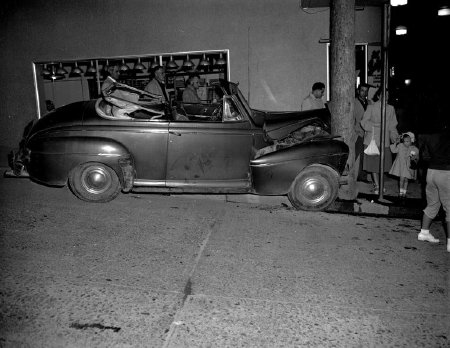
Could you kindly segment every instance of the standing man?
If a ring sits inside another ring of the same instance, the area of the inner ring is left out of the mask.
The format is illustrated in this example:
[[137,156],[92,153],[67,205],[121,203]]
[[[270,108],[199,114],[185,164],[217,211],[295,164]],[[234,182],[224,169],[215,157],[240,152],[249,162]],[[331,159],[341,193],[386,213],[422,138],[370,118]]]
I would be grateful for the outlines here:
[[198,96],[197,91],[199,87],[199,76],[197,75],[193,75],[188,79],[186,88],[184,90],[182,95],[182,99],[184,103],[201,103],[201,101],[199,97]]
[[312,91],[302,102],[301,107],[301,111],[311,110],[316,109],[320,109],[325,108],[325,105],[322,99],[324,94],[325,88],[325,84],[321,82],[315,82],[312,87]]
[[168,103],[169,99],[167,91],[165,85],[165,72],[163,67],[162,66],[158,66],[153,69],[153,76],[154,76],[151,80],[147,85],[144,90],[150,93],[161,96],[163,101]]
[[363,117],[369,103],[368,97],[368,93],[370,86],[365,83],[361,83],[358,87],[355,100],[354,107],[354,128],[357,138],[355,144],[355,164],[359,160],[357,179],[357,181],[367,182],[367,177],[364,173],[363,169],[364,147],[364,130],[361,126],[361,121]]
[[436,243],[440,241],[429,232],[432,221],[437,215],[442,205],[445,212],[445,216],[447,231],[447,251],[450,252],[450,172],[450,128],[448,120],[441,129],[439,133],[427,135],[422,139],[422,144],[421,148],[424,160],[428,160],[428,169],[426,179],[426,195],[427,205],[424,211],[420,233],[418,235],[418,240]]

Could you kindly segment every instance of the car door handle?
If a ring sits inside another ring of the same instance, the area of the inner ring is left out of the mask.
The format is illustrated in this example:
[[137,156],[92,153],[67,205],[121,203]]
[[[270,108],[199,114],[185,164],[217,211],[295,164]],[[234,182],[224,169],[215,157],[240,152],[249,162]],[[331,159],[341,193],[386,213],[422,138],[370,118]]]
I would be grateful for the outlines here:
[[169,134],[172,134],[177,136],[181,136],[181,133],[180,132],[170,131],[169,130]]

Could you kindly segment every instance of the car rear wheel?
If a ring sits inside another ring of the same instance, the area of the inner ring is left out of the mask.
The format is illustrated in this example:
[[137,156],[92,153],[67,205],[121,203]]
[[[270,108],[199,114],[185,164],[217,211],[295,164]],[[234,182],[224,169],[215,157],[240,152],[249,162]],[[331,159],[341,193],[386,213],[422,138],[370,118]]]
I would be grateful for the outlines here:
[[82,200],[92,202],[107,202],[112,200],[120,193],[121,187],[119,179],[115,171],[109,167],[101,163],[90,162],[82,164],[73,169],[69,177],[70,188],[75,195]]
[[339,184],[338,179],[338,173],[331,168],[323,165],[312,165],[305,168],[294,180],[288,193],[288,197],[292,205],[297,209],[312,211],[317,211],[324,210],[332,204],[338,195]]

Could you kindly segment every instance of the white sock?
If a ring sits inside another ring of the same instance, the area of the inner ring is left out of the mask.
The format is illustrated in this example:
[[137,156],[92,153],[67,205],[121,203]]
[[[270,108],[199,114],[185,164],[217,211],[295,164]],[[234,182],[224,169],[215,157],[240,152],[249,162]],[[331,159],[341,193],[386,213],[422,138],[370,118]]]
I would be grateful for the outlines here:
[[421,229],[420,234],[429,234],[429,229]]

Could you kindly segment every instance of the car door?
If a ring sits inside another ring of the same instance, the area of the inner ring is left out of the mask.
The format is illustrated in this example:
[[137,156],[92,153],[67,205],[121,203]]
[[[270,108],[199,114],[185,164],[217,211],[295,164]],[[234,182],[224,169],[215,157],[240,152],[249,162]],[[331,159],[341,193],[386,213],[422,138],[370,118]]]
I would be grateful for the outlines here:
[[127,139],[124,142],[133,156],[136,173],[136,177],[134,182],[134,186],[165,187],[167,149],[168,135],[168,128],[169,122],[162,120],[132,120],[133,126],[128,132],[123,132]]
[[223,120],[216,121],[197,119],[193,121],[174,121],[169,123],[169,132],[166,186],[171,187],[194,187],[207,189],[212,188],[250,188],[250,169],[249,164],[252,154],[253,137],[249,120],[240,115],[233,118],[225,116],[228,106],[223,106]]

